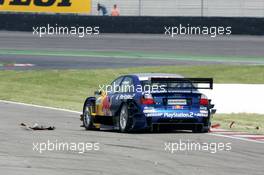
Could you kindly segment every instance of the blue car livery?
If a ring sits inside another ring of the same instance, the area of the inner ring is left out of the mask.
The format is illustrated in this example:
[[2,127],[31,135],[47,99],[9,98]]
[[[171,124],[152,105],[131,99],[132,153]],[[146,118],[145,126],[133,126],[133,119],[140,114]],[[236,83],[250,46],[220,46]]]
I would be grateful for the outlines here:
[[200,93],[198,89],[213,89],[213,79],[209,78],[185,78],[176,74],[166,74],[142,73],[140,74],[123,75],[114,80],[111,85],[105,87],[95,92],[95,97],[89,97],[85,100],[81,117],[84,126],[87,130],[96,129],[112,129],[119,130],[120,132],[143,131],[147,130],[151,131],[170,130],[190,130],[201,133],[209,131],[211,124],[211,117],[215,112],[214,105],[211,104],[211,100],[207,98],[204,94]]

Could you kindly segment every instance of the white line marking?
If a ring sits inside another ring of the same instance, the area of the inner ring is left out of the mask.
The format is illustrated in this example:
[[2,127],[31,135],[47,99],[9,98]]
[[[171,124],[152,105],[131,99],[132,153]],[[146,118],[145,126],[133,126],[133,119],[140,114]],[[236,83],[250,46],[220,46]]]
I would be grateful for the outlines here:
[[32,64],[13,64],[14,67],[34,67],[36,65]]
[[[65,109],[59,108],[49,107],[37,105],[32,104],[28,104],[19,102],[9,101],[4,100],[0,100],[0,102],[5,103],[20,105],[32,107],[47,109],[61,111],[68,112],[72,113],[81,114],[80,112],[72,110]],[[229,138],[239,140],[247,141],[257,143],[264,143],[264,142],[256,140],[252,140],[240,137],[238,137],[227,135],[218,134],[212,133],[208,133],[208,135],[211,135],[216,136]]]
[[208,135],[211,135],[216,136],[229,138],[238,140],[249,141],[247,142],[261,143],[263,144],[264,142],[256,140],[253,140],[245,138],[232,136],[228,135],[216,134],[212,133],[208,133]]
[[249,134],[246,134],[242,135],[234,135],[238,137],[252,138],[263,138],[264,136],[262,135],[255,135],[251,134],[253,135]]
[[20,105],[32,107],[47,109],[61,111],[73,113],[80,114],[82,113],[77,111],[65,109],[59,108],[50,107],[38,105],[24,103],[11,101],[1,100],[0,101],[0,102],[5,103]]
[[0,67],[33,67],[36,65],[34,64],[17,64],[19,63],[12,64],[14,63],[10,64],[6,63],[7,64],[0,64]]
[[229,131],[225,129],[215,128],[211,128],[210,131],[213,132],[229,132]]

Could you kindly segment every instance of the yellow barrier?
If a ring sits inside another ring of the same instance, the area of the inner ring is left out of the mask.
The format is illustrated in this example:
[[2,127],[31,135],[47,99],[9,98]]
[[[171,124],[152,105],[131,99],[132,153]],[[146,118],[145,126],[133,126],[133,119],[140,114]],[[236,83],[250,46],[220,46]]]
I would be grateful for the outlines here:
[[9,12],[25,12],[54,13],[91,13],[91,0],[0,0],[0,11]]

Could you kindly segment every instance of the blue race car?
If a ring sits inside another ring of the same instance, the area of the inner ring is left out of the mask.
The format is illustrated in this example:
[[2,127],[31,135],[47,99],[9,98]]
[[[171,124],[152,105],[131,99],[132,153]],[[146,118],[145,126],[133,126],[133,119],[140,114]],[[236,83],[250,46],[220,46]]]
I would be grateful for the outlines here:
[[200,133],[209,131],[211,123],[210,118],[216,111],[208,98],[203,94],[198,91],[198,89],[213,89],[213,79],[209,78],[185,78],[179,75],[173,74],[162,74],[146,73],[144,74],[134,74],[121,76],[114,80],[111,85],[105,86],[98,91],[95,92],[95,97],[88,97],[85,101],[81,118],[83,125],[87,130],[96,129],[113,129],[118,130],[121,132],[126,132],[142,130],[157,131],[162,129],[179,130],[191,130]]

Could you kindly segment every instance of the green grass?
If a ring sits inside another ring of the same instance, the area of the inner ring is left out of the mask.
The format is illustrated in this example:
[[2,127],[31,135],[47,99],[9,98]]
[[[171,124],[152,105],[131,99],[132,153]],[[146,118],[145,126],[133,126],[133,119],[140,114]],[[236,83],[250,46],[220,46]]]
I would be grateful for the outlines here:
[[[243,113],[239,114],[218,114],[213,117],[213,121],[211,121],[215,124],[218,123],[220,124],[222,129],[227,129],[237,131],[243,131],[248,133],[259,134],[264,134],[264,115],[252,114],[246,114]],[[230,129],[230,125],[233,121],[234,123]]]
[[146,51],[99,51],[77,50],[79,51],[73,50],[28,50],[0,49],[0,54],[7,55],[20,55],[43,56],[56,56],[73,57],[71,56],[80,57],[100,57],[107,58],[111,57],[111,58],[134,59],[139,59],[143,58],[152,60],[153,59],[169,59],[187,61],[212,61],[217,62],[221,61],[230,62],[253,62],[258,63],[264,65],[264,58],[260,56],[238,56],[224,55],[226,56],[218,55],[198,55],[180,54],[172,52],[150,51],[152,52]]
[[120,75],[139,72],[152,72],[175,73],[181,74],[187,77],[213,77],[216,83],[264,83],[264,66],[235,66],[214,65],[210,66],[183,66],[149,67],[128,68],[116,69],[103,69],[81,70],[42,70],[20,71],[0,71],[0,99],[5,100],[11,100],[16,101],[63,108],[76,110],[80,110],[83,102],[86,97],[92,95],[94,91],[99,89],[99,85],[108,84],[115,78]]
[[[187,77],[213,77],[216,83],[255,83],[264,84],[264,66],[237,66],[215,65],[211,65],[209,66],[177,66],[155,67],[121,68],[123,69],[103,69],[81,70],[42,70],[20,71],[0,71],[0,99],[4,100],[8,100],[28,103],[54,107],[57,107],[81,111],[83,102],[87,96],[93,95],[93,92],[98,89],[100,85],[111,83],[113,79],[120,75],[141,72],[151,72],[174,73],[181,74]],[[255,133],[264,133],[264,115],[246,114],[233,114],[231,115],[216,115],[213,119],[213,123],[220,123],[222,128],[229,128],[229,124],[233,121],[235,121],[234,126],[230,129],[244,131]],[[257,127],[261,128],[259,130],[255,129]]]

